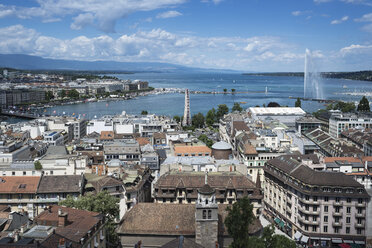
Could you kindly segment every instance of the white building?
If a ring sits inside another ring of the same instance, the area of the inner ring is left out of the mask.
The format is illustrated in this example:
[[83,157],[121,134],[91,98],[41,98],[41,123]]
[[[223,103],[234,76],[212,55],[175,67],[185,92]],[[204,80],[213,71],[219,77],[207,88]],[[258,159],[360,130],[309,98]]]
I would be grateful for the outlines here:
[[247,110],[251,113],[253,119],[256,120],[264,120],[267,118],[272,118],[273,120],[277,120],[289,126],[294,126],[295,124],[296,119],[300,118],[306,115],[306,112],[304,111],[299,107],[251,107]]
[[329,132],[332,137],[338,138],[340,135],[342,131],[353,128],[360,127],[367,128],[371,128],[372,126],[372,116],[370,115],[363,114],[347,113],[333,113],[330,118],[329,121]]

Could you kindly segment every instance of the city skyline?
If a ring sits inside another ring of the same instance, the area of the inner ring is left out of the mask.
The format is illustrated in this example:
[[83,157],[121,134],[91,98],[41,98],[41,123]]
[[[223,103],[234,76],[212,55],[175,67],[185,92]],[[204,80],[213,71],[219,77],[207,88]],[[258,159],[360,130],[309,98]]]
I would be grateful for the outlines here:
[[371,69],[372,61],[372,1],[364,0],[350,0],[264,1],[203,0],[199,1],[173,0],[141,0],[103,1],[40,0],[36,1],[3,1],[0,5],[0,53],[10,54],[14,53],[41,56],[47,58],[93,61],[98,60],[136,62],[163,62],[203,68],[232,69],[244,71],[303,71],[304,65],[305,49],[309,48],[321,71],[350,71]]

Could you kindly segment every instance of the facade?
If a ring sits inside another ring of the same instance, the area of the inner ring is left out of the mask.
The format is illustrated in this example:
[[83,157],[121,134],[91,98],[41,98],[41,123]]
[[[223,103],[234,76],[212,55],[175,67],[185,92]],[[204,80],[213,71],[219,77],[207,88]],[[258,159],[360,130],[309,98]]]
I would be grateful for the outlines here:
[[211,154],[212,150],[208,147],[206,145],[196,144],[190,145],[176,144],[178,145],[174,145],[174,155],[177,156],[183,156],[188,157],[186,156],[195,157],[211,156]]
[[[154,202],[161,203],[175,204],[196,203],[198,195],[198,189],[204,185],[206,174],[198,172],[171,172],[163,175],[158,179],[154,186]],[[213,173],[208,173],[207,180],[208,184],[214,189],[216,190],[216,201],[221,204],[232,204],[238,200],[246,196],[250,199],[254,207],[254,213],[256,214],[260,213],[261,207],[261,201],[263,197],[259,188],[245,176],[237,172],[217,172]]]
[[363,114],[345,113],[333,113],[330,118],[329,121],[329,132],[331,136],[336,138],[340,137],[340,134],[345,130],[355,128],[357,127],[370,128],[372,127],[372,116],[364,113]]
[[303,117],[306,115],[305,111],[298,107],[251,107],[247,110],[251,113],[253,119],[256,120],[266,120],[264,119],[269,118],[272,120],[277,120],[289,126],[295,126],[295,123],[296,119]]
[[298,118],[295,122],[296,131],[299,133],[303,133],[305,131],[312,129],[321,128],[322,124],[322,121],[321,121],[316,118],[312,116],[303,116],[305,117]]
[[105,161],[109,161],[112,159],[118,159],[124,161],[135,163],[139,163],[140,159],[140,149],[139,145],[136,140],[132,139],[128,139],[128,140],[108,142],[105,143],[104,146]]
[[341,239],[341,242],[353,242],[361,244],[365,244],[366,234],[366,221],[367,207],[370,197],[362,185],[351,178],[342,173],[334,172],[315,171],[304,164],[294,156],[286,155],[268,161],[265,166],[265,176],[264,199],[265,209],[274,216],[284,223],[282,228],[292,236],[297,238],[302,236],[301,240],[308,245],[314,245],[331,246],[337,244]]
[[26,89],[22,90],[4,90],[0,91],[0,103],[2,108],[6,108],[9,106],[15,106],[20,104],[33,103],[39,103],[44,101],[45,99],[45,91],[41,90],[35,90]]

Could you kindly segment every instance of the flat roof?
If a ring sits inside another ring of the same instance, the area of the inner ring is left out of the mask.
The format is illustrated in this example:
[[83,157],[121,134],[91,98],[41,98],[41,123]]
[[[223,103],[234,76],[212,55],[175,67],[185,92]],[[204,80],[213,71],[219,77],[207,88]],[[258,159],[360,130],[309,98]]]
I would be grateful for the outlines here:
[[252,114],[261,115],[305,115],[306,113],[299,107],[250,107],[249,110]]

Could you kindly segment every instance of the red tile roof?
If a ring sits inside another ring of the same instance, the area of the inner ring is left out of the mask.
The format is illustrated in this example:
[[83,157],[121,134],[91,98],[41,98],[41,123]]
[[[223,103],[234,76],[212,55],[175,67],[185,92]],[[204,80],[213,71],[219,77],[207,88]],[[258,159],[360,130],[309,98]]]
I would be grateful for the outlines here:
[[0,177],[0,193],[9,193],[13,194],[18,193],[36,193],[41,177],[37,176],[8,176],[10,177],[3,176],[5,177]]

